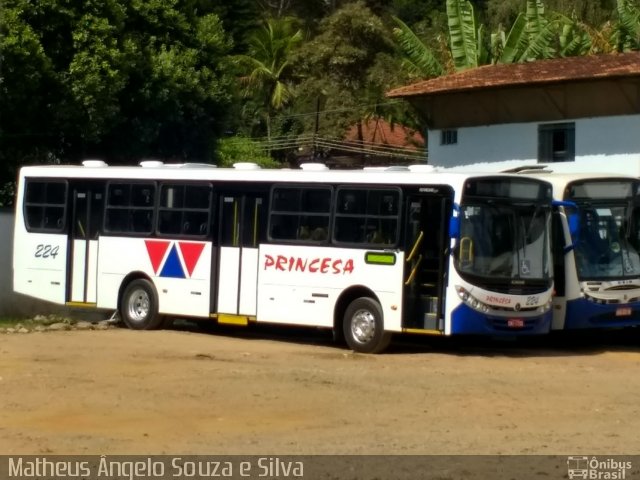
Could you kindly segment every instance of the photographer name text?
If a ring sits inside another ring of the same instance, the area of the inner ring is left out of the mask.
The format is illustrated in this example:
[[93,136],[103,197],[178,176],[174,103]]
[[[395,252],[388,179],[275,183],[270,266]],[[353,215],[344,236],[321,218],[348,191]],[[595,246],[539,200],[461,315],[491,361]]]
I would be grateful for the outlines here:
[[50,460],[45,457],[27,459],[10,457],[8,465],[8,478],[36,478],[49,477],[58,479],[71,478],[102,478],[136,480],[155,478],[204,478],[245,477],[300,478],[304,476],[304,462],[287,460],[276,457],[257,457],[251,460],[220,461],[199,459],[193,460],[177,457],[161,460],[150,458],[128,461],[112,460],[102,455],[99,460],[93,462],[85,460],[70,461]]

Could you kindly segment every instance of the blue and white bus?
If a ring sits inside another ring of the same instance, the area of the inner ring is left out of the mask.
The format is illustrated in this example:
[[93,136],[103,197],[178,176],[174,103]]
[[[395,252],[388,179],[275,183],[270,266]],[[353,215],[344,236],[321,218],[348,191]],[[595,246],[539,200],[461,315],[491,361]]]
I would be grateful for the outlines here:
[[[640,179],[619,175],[554,173],[539,175],[552,184],[555,199],[574,203],[577,208],[559,209],[553,220],[555,289],[553,329],[568,329],[616,327],[640,325]],[[569,225],[569,218],[578,215],[578,230],[571,235]],[[567,249],[562,245],[573,245]]]
[[505,174],[478,175],[438,173],[407,169],[331,171],[315,163],[298,170],[265,170],[248,163],[225,169],[193,164],[173,165],[147,161],[138,166],[110,166],[100,161],[87,161],[81,166],[33,166],[20,169],[17,193],[13,267],[15,291],[55,303],[118,311],[125,324],[134,329],[158,329],[177,316],[234,324],[267,323],[324,327],[345,339],[350,348],[363,353],[384,351],[394,333],[508,335],[545,334],[551,326],[552,260],[550,247],[551,185],[544,180]]

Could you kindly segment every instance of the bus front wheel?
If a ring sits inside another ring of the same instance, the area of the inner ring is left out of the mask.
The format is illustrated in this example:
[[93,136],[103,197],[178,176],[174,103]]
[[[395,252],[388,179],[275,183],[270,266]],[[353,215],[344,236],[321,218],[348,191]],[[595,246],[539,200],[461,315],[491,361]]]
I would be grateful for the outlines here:
[[381,306],[378,302],[368,297],[361,297],[350,303],[345,312],[343,324],[344,337],[349,347],[356,352],[365,353],[379,353],[386,349],[390,342],[391,338],[391,333],[384,330],[383,315]]
[[120,314],[123,321],[129,328],[139,330],[148,330],[160,328],[163,319],[158,312],[158,298],[157,293],[153,285],[149,280],[143,279],[137,279],[128,284],[123,293],[120,306]]

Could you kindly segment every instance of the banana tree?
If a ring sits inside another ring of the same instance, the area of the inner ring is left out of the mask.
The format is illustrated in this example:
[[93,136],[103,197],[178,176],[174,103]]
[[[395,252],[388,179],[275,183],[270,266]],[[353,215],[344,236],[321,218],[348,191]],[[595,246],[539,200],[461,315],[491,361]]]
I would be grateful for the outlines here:
[[484,25],[478,25],[472,4],[467,0],[447,0],[447,10],[451,53],[457,71],[489,63],[513,63],[553,57],[563,53],[574,52],[584,47],[585,38],[576,33],[575,25],[565,17],[553,14],[553,19],[548,19],[542,0],[526,0],[526,11],[519,14],[507,34],[500,30],[490,35],[488,42],[485,38]]
[[[456,71],[463,70],[490,63],[516,63],[560,56],[570,56],[590,53],[593,47],[592,38],[586,26],[577,21],[554,12],[547,13],[542,0],[526,0],[526,10],[519,14],[507,33],[501,28],[486,38],[484,25],[478,25],[472,4],[467,0],[446,0],[449,32],[449,49]],[[412,73],[419,73],[428,78],[445,72],[440,63],[435,63],[432,50],[413,33],[404,23],[397,19],[398,26],[394,31],[397,40],[406,57],[406,63],[410,68]],[[638,12],[627,7],[625,15],[632,18],[627,20],[625,31],[634,31],[631,26],[636,25],[640,33],[640,24],[632,14]],[[623,3],[631,0],[617,0]]]
[[564,57],[586,55],[592,53],[594,46],[594,42],[587,26],[578,21],[567,21],[560,25],[560,30],[558,40],[560,56]]
[[434,53],[432,49],[426,44],[403,22],[399,18],[394,17],[397,26],[392,29],[397,43],[404,55],[402,63],[406,71],[411,75],[426,78],[436,77],[445,74],[445,69]]
[[540,0],[527,0],[525,12],[518,15],[512,26],[506,39],[501,56],[494,61],[498,63],[515,63],[545,58],[551,58],[555,55],[554,42],[555,35],[553,25],[545,16],[544,3]]
[[[451,57],[456,71],[477,67],[488,62],[489,58],[489,51],[485,46],[483,25],[478,26],[472,4],[467,0],[447,0],[446,4],[449,30],[449,49],[448,53]],[[395,18],[396,26],[393,30],[396,40],[405,57],[404,64],[410,74],[416,74],[425,77],[434,77],[444,74],[447,70],[438,59],[433,50],[424,42],[404,23],[400,19]]]
[[640,10],[632,0],[617,0],[617,21],[614,28],[614,33],[612,37],[612,42],[618,52],[625,52],[640,49]]
[[474,68],[485,63],[488,57],[488,52],[484,44],[484,25],[478,26],[473,6],[468,0],[447,0],[446,5],[446,10],[448,19],[448,23],[451,53],[456,70],[459,71],[470,68]]

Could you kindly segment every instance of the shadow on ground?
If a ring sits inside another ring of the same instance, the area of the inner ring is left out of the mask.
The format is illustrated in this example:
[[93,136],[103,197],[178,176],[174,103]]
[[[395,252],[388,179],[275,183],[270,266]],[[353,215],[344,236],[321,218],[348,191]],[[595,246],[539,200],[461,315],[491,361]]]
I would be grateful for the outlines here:
[[[579,355],[594,355],[612,351],[635,352],[640,353],[640,327],[608,330],[585,330],[569,332],[554,332],[546,336],[510,337],[456,336],[452,337],[397,334],[385,354],[426,354],[433,353],[467,356],[556,357]],[[319,345],[347,351],[346,345],[334,341],[332,332],[327,329],[272,325],[251,325],[247,327],[237,327],[218,325],[212,322],[197,322],[179,319],[174,321],[171,329],[243,339],[248,341],[267,340],[309,345]]]

